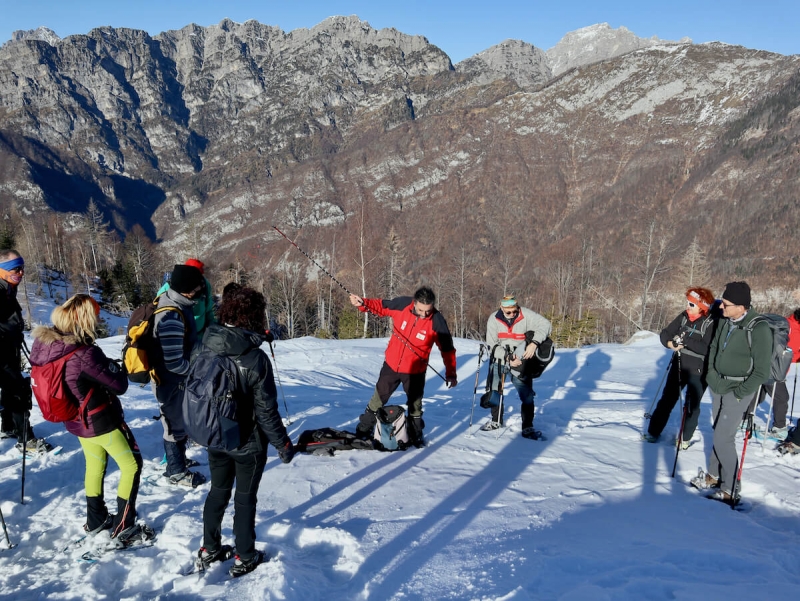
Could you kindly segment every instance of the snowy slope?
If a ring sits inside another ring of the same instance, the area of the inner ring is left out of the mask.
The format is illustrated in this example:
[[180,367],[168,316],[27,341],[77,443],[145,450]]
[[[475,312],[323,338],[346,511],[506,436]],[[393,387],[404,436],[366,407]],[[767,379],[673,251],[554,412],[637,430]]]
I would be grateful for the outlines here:
[[[76,561],[82,550],[62,550],[81,534],[84,518],[83,459],[77,439],[33,413],[35,432],[64,447],[62,454],[28,462],[25,504],[20,504],[20,461],[11,441],[0,441],[0,503],[15,549],[0,551],[0,596],[6,599],[380,599],[739,599],[753,596],[786,597],[800,585],[795,555],[800,526],[800,457],[780,457],[770,443],[748,447],[742,495],[753,503],[747,514],[703,498],[686,484],[710,451],[710,399],[703,402],[699,441],[681,455],[676,480],[670,479],[674,446],[640,442],[644,411],[649,407],[670,357],[653,335],[625,345],[597,345],[576,350],[560,348],[555,362],[537,383],[537,425],[549,437],[546,443],[521,439],[517,395],[509,398],[508,428],[497,433],[476,432],[488,412],[476,406],[472,436],[468,435],[478,346],[474,341],[457,340],[460,385],[450,390],[430,371],[425,398],[427,448],[394,453],[350,450],[333,457],[299,456],[284,466],[271,449],[259,496],[258,543],[273,559],[246,577],[231,581],[221,566],[203,577],[179,575],[189,567],[201,541],[202,507],[208,484],[192,492],[157,485],[163,448],[153,392],[133,386],[122,401],[146,461],[138,505],[140,517],[160,532],[153,548],[106,555],[94,566]],[[386,340],[333,341],[304,338],[275,343],[278,370],[291,422],[288,430],[295,441],[303,430],[327,426],[352,430],[376,380]],[[119,474],[112,461],[106,481],[106,499],[112,502]],[[99,342],[108,354],[118,355],[122,340],[119,336]],[[679,417],[676,410],[663,438],[676,435]],[[231,543],[232,506],[224,523],[223,537]],[[203,448],[193,447],[189,454],[207,467]],[[434,350],[432,367],[444,370],[438,353]]]

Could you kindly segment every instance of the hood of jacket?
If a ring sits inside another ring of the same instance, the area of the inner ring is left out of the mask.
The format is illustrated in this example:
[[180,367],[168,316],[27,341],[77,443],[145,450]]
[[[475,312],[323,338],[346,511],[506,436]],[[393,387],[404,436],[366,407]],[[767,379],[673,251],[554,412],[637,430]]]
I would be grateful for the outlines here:
[[210,324],[205,331],[203,338],[203,344],[214,352],[222,355],[239,356],[244,354],[253,349],[259,348],[264,339],[261,335],[245,329],[217,324]]
[[34,328],[32,332],[34,343],[32,347],[30,360],[32,365],[41,366],[57,360],[73,351],[84,344],[75,336],[70,334],[63,334],[52,327],[40,325]]

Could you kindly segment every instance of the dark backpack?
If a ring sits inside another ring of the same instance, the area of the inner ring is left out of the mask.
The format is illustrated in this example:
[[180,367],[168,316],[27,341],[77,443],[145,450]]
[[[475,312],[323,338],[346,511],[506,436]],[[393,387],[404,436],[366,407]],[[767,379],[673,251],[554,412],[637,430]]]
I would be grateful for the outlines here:
[[387,405],[380,408],[376,414],[377,418],[373,436],[375,448],[388,451],[404,450],[408,447],[409,441],[406,424],[405,411],[402,406],[391,405]]
[[154,301],[141,306],[134,310],[129,320],[126,332],[126,339],[122,351],[122,360],[128,375],[128,379],[132,382],[143,385],[151,381],[153,368],[162,360],[162,353],[160,345],[154,337],[154,322],[156,314],[168,311],[176,311],[185,325],[184,315],[178,308],[171,306],[158,308],[159,296]]
[[316,430],[307,430],[302,432],[295,447],[296,451],[308,454],[333,456],[336,451],[349,450],[370,450],[374,448],[372,442],[359,439],[355,434],[331,428],[323,428]]
[[553,340],[548,336],[538,345],[533,357],[527,360],[523,359],[523,363],[520,370],[524,378],[529,378],[534,379],[539,378],[553,360],[555,355],[555,349]]
[[94,391],[93,387],[80,404],[69,394],[64,378],[65,367],[66,361],[79,349],[75,349],[57,360],[41,366],[31,366],[31,386],[44,419],[51,422],[58,423],[74,420],[80,416],[86,424],[85,410]]
[[239,427],[237,397],[241,394],[240,375],[236,363],[229,357],[215,353],[203,345],[192,359],[186,379],[182,406],[185,431],[191,439],[202,446],[230,451],[239,448],[242,444]]
[[[772,353],[770,373],[770,378],[763,384],[770,385],[776,382],[784,382],[791,364],[793,355],[792,349],[788,348],[789,331],[790,331],[788,320],[782,316],[775,314],[761,314],[754,317],[744,329],[747,335],[748,346],[752,349],[752,331],[757,324],[764,322],[769,326],[772,334]],[[750,373],[753,367],[751,358]]]

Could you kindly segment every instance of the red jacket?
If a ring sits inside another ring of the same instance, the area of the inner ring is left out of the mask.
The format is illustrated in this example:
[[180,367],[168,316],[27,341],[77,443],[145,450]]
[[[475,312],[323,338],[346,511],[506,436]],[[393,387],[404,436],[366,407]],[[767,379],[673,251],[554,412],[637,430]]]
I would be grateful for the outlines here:
[[431,315],[425,318],[417,316],[413,311],[414,303],[412,297],[400,297],[389,300],[363,298],[364,305],[358,308],[363,312],[367,311],[382,317],[391,317],[393,321],[393,331],[385,353],[386,364],[397,373],[417,374],[425,372],[433,345],[437,345],[441,353],[446,370],[445,374],[447,378],[456,378],[456,354],[451,334],[443,316],[435,308]]
[[788,347],[792,349],[793,353],[793,362],[800,362],[800,323],[795,318],[793,314],[787,318],[790,329],[788,343]]

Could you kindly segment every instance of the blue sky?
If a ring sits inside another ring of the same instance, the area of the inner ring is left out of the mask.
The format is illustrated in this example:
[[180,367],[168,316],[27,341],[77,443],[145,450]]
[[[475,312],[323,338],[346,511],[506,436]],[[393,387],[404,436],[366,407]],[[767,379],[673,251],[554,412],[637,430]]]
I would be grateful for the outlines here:
[[14,30],[47,26],[63,37],[105,25],[142,29],[153,35],[169,29],[178,29],[192,22],[204,26],[215,24],[227,17],[239,22],[254,19],[289,31],[301,27],[311,27],[331,15],[357,15],[375,28],[393,27],[405,33],[423,35],[446,52],[454,63],[509,38],[522,39],[542,49],[550,48],[567,32],[592,24],[606,22],[615,28],[623,25],[639,36],[676,40],[688,35],[695,42],[719,41],[787,54],[800,54],[800,0],[765,0],[761,3],[737,0],[663,0],[657,3],[639,0],[518,0],[498,0],[486,2],[442,0],[393,2],[328,0],[322,1],[216,0],[0,0],[0,43],[8,40]]

